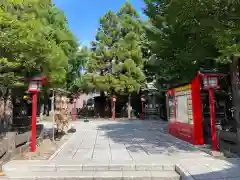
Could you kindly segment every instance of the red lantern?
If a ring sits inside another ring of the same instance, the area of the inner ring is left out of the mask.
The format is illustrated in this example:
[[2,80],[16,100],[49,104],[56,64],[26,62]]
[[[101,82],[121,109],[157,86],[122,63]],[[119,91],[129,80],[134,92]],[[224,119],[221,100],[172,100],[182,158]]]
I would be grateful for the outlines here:
[[29,82],[28,92],[34,93],[38,93],[39,92],[41,88],[43,83],[47,80],[46,77],[33,77],[35,78],[31,78],[30,77]]
[[211,122],[211,126],[212,142],[212,149],[213,151],[217,151],[218,149],[218,145],[216,131],[216,127],[215,112],[214,95],[214,90],[219,88],[219,82],[218,77],[224,76],[225,75],[221,74],[215,73],[217,74],[200,74],[201,79],[202,77],[203,87],[204,89],[208,90],[209,94],[210,113]]
[[218,81],[218,77],[216,76],[211,76],[205,75],[202,77],[203,83],[203,85],[205,89],[211,89],[209,88],[215,89],[219,88]]
[[143,94],[141,97],[141,102],[145,102],[145,99]]

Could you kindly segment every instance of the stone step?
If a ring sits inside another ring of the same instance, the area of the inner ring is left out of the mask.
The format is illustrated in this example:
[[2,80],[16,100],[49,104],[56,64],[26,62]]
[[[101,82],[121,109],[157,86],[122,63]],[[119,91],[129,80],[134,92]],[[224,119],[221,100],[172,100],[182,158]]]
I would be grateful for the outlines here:
[[30,172],[22,173],[10,174],[12,175],[5,179],[6,180],[36,180],[54,180],[62,179],[67,180],[74,180],[105,180],[105,179],[112,180],[130,180],[128,179],[137,180],[141,179],[148,180],[180,180],[180,175],[179,175],[174,171],[98,171],[92,172],[94,171],[89,171],[87,172]]
[[87,163],[82,163],[74,161],[55,162],[51,161],[23,161],[25,162],[14,160],[16,161],[11,161],[3,166],[3,170],[6,175],[19,172],[27,172],[31,171],[32,172],[78,172],[99,171],[175,171],[175,165],[171,164],[133,164],[135,163],[127,164],[128,163],[119,164],[113,163],[105,164],[89,162]]

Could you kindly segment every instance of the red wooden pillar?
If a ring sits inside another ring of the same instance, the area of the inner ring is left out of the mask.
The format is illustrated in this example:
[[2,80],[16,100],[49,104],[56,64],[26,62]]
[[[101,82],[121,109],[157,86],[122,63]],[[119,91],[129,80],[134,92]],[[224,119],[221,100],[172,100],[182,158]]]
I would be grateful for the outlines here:
[[116,115],[115,102],[113,102],[113,119],[116,120]]
[[176,94],[173,90],[174,100],[174,121],[176,124],[177,120],[177,103]]
[[30,146],[31,148],[31,152],[35,152],[36,148],[36,122],[37,106],[37,92],[35,92],[34,94],[33,92],[32,99],[32,127],[31,138],[31,142]]
[[199,144],[204,144],[203,132],[202,121],[202,105],[200,91],[201,87],[200,80],[200,76],[197,76],[197,77],[193,79],[191,85],[192,103],[193,124],[193,136],[194,140],[193,144],[196,144],[201,145]]
[[144,102],[142,100],[141,105],[142,111],[141,115],[141,119],[144,120]]
[[31,141],[30,146],[31,152],[35,152],[36,148],[36,125],[37,119],[36,121],[37,109],[37,94],[40,90],[43,82],[44,82],[48,79],[46,77],[37,75],[39,76],[36,76],[29,79],[30,82],[29,83],[28,92],[32,93],[32,124]]
[[76,99],[75,97],[74,102],[73,115],[73,120],[76,121],[77,117],[76,103]]
[[116,96],[114,95],[113,94],[112,98],[113,112],[112,110],[113,115],[113,119],[116,120],[116,108],[115,110],[116,102]]
[[210,109],[211,125],[212,142],[212,149],[213,151],[217,151],[218,149],[218,145],[216,132],[216,128],[215,113],[214,95],[214,90],[210,88],[209,89],[209,99]]
[[141,95],[141,112],[140,119],[143,120],[144,120],[144,104],[145,100],[144,95]]

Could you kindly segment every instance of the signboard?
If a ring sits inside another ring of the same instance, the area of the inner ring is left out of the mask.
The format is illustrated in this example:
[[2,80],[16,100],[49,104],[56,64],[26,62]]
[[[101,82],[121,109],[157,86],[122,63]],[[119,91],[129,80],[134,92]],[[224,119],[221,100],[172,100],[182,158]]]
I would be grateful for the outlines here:
[[170,134],[183,140],[189,142],[193,144],[203,144],[204,140],[203,141],[202,126],[202,113],[200,95],[200,90],[201,85],[199,76],[198,76],[192,80],[190,84],[168,90],[167,95],[166,93],[167,99],[167,106],[169,126],[169,132]]
[[168,111],[169,115],[168,113],[169,120],[170,122],[174,122],[175,118],[174,120],[174,96],[173,95],[169,95],[168,100]]
[[176,121],[181,123],[192,124],[193,124],[192,106],[191,86],[192,85],[187,85],[187,86],[180,87],[175,89],[176,95]]

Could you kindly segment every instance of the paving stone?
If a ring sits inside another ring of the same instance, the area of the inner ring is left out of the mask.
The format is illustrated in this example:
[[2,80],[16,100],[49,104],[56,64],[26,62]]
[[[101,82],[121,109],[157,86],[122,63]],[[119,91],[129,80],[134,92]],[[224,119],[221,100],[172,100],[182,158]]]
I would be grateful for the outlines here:
[[108,171],[109,167],[109,164],[100,164],[96,163],[94,164],[85,164],[82,166],[82,170],[85,171]]
[[[201,180],[216,179],[221,179],[221,173],[217,171],[212,171],[212,169],[208,167],[203,164],[200,164],[196,163],[190,167],[190,164],[178,165],[176,167],[176,171],[180,174],[187,180]],[[179,167],[180,165],[180,169]],[[190,178],[192,179],[189,179]]]
[[9,180],[9,178],[7,177],[0,177],[0,180]]
[[175,169],[175,165],[168,165],[164,164],[166,165],[161,165],[163,166],[163,170],[166,171],[174,171]]
[[27,174],[21,174],[21,173],[10,176],[9,175],[10,180],[11,178],[20,179],[24,179],[28,180],[32,179],[30,178],[39,180],[52,179],[62,179],[66,180],[71,179],[85,179],[83,180],[93,179],[95,172],[61,172],[56,172],[52,173],[48,172],[30,172]]
[[126,171],[124,172],[123,173],[123,180],[127,180],[131,179],[138,180],[151,180],[151,172],[147,171]]
[[113,143],[109,143],[109,145],[112,151],[113,150],[120,150],[121,149],[125,151],[126,150],[125,145],[121,144]]
[[95,149],[94,152],[93,157],[98,158],[104,158],[109,160],[110,158],[111,160],[111,153],[109,149],[104,150],[100,149]]
[[[93,161],[106,161],[107,159],[109,161],[111,160],[111,157],[109,156],[108,157],[106,155],[101,157],[101,156],[94,155],[92,158]],[[106,157],[107,157],[107,158]]]
[[82,159],[91,159],[92,158],[93,150],[94,149],[82,149],[78,150],[74,156],[72,158],[73,160],[77,160],[78,161]]
[[36,172],[40,171],[45,172],[51,172],[56,171],[56,167],[55,164],[51,163],[48,164],[46,161],[44,163],[46,164],[40,163],[39,164],[35,162],[35,163],[28,162],[30,163],[21,162],[24,164],[19,165],[21,164],[7,163],[3,166],[3,170],[5,173],[19,171],[24,171],[26,172],[31,171]]
[[127,161],[131,161],[132,159],[132,158],[129,153],[126,149],[111,149],[111,160],[114,161],[118,160],[120,161],[124,161],[122,160]]
[[[9,180],[37,180],[37,178],[27,177],[11,177],[13,178],[9,178]],[[53,180],[53,178],[51,178],[51,180]],[[49,179],[49,180],[50,180],[50,179]]]
[[160,179],[169,180],[180,180],[180,175],[179,175],[174,171],[151,171],[151,180],[156,180]]
[[119,160],[114,161],[113,159],[110,163],[110,165],[116,165],[114,164],[118,165],[120,164],[121,165],[127,165],[136,164],[135,161],[131,160],[117,159]]
[[136,171],[162,171],[163,170],[163,166],[159,164],[136,164]]
[[40,166],[29,166],[27,171],[36,172],[52,172],[56,171],[56,166],[54,165],[44,165]]
[[110,164],[109,167],[109,171],[135,171],[136,169],[136,165],[134,164],[128,163],[130,164]]
[[239,168],[237,169],[230,169],[221,171],[220,170],[218,174],[220,175],[217,175],[224,179],[225,178],[235,178],[240,177],[240,175]]
[[121,171],[103,171],[105,172],[98,171],[100,172],[96,172],[94,175],[94,180],[100,180],[104,179],[115,180],[122,180],[123,174]]
[[79,171],[83,171],[83,165],[81,164],[77,165],[57,165],[56,170],[58,172],[70,172],[75,171],[73,172]]
[[[46,161],[42,160],[13,160],[7,163],[9,165],[13,164],[16,165],[20,165],[21,166],[26,163],[26,164],[31,165],[45,165],[46,163]],[[50,164],[52,163],[50,162],[49,162]],[[6,165],[7,164],[3,165],[6,166]]]

